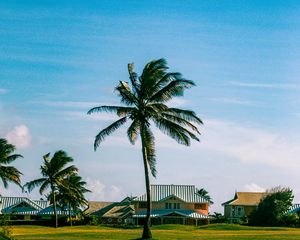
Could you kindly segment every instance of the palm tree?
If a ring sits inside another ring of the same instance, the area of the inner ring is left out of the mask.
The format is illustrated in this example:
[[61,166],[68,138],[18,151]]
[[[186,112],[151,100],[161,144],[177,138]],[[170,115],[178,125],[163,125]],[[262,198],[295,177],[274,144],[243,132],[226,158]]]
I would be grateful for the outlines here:
[[84,206],[88,206],[88,201],[85,199],[84,194],[91,191],[84,186],[86,186],[86,182],[82,180],[81,176],[77,174],[73,174],[63,179],[61,183],[58,186],[57,202],[58,202],[63,209],[67,206],[68,210],[70,224],[72,227],[71,209],[73,212],[80,211],[80,207]]
[[8,143],[6,139],[0,138],[0,177],[2,180],[4,187],[7,188],[8,186],[8,182],[12,182],[20,186],[21,182],[20,177],[22,174],[18,169],[12,166],[4,166],[8,164],[9,164],[19,158],[22,158],[23,156],[19,154],[13,154],[16,150],[14,145]]
[[215,202],[213,202],[211,197],[208,192],[208,191],[203,188],[201,188],[197,193],[202,197],[210,203],[208,204],[212,204]]
[[99,112],[107,112],[116,113],[120,118],[97,134],[94,143],[95,151],[105,137],[111,134],[130,119],[131,123],[128,129],[127,133],[129,140],[133,145],[136,141],[139,134],[141,140],[143,161],[145,177],[147,202],[147,211],[142,238],[147,239],[152,237],[150,229],[150,213],[151,209],[150,188],[150,171],[155,178],[156,174],[156,160],[153,131],[149,128],[153,122],[160,130],[174,139],[179,143],[189,147],[191,138],[197,141],[200,141],[196,135],[200,133],[197,128],[193,123],[202,124],[201,118],[200,120],[193,111],[176,108],[172,108],[167,105],[168,101],[175,97],[183,96],[184,90],[195,85],[192,81],[184,79],[180,73],[176,72],[167,72],[168,67],[165,59],[160,59],[149,62],[144,68],[140,77],[134,71],[133,64],[128,64],[128,70],[131,83],[121,81],[116,88],[121,101],[125,106],[103,106],[95,107],[89,110],[88,114]]
[[44,193],[46,189],[50,187],[51,194],[53,198],[52,200],[53,204],[53,208],[55,217],[55,228],[57,228],[58,224],[57,212],[56,203],[56,194],[58,187],[61,183],[63,179],[77,172],[77,168],[73,165],[69,166],[65,166],[74,160],[74,159],[67,155],[67,153],[61,150],[55,152],[50,160],[50,153],[43,156],[44,163],[41,166],[41,173],[43,177],[29,182],[24,185],[24,188],[27,188],[30,193],[35,187],[40,187],[39,190],[40,194]]

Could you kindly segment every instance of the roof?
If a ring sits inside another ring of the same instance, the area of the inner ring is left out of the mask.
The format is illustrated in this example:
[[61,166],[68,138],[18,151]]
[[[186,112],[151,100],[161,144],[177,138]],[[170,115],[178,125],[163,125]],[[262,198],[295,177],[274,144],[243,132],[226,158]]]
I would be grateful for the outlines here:
[[300,212],[300,204],[293,204],[293,205],[288,211],[288,213],[295,213]]
[[[167,216],[173,214],[179,215],[185,217],[197,219],[206,219],[211,218],[207,215],[205,215],[192,210],[187,210],[175,209],[177,210],[171,209],[157,209],[151,211],[151,217],[160,217]],[[146,217],[146,210],[140,210],[142,211],[138,211],[132,216],[135,218],[142,218]]]
[[88,204],[88,208],[83,211],[88,214],[92,214],[108,206],[109,205],[113,204],[113,202],[109,202],[97,201],[89,201]]
[[234,198],[234,199],[228,201],[222,204],[223,205],[234,205],[253,206],[257,206],[259,203],[267,194],[266,192],[236,192]]
[[130,203],[132,203],[132,198],[128,197],[126,197],[121,201],[117,203],[116,202],[106,206],[93,213],[93,214],[97,215],[101,217],[110,218],[122,218],[130,214],[133,214],[134,210],[134,206]]
[[49,205],[48,201],[42,200],[32,200],[26,197],[6,197],[0,196],[0,212],[3,213],[10,213],[26,215],[25,214],[31,215],[35,215],[44,208],[48,206]]
[[[54,215],[54,210],[53,205],[51,205],[47,207],[38,212],[37,215]],[[62,209],[61,207],[57,205],[56,208],[57,215],[60,215],[65,216],[69,214],[69,208],[66,208],[68,207]],[[71,215],[73,216],[77,214],[72,210],[71,209]]]
[[[197,193],[198,189],[193,185],[175,185],[171,184],[173,185],[151,185],[151,201],[154,202],[162,201],[167,198],[171,196],[174,196],[180,199],[185,202],[196,203],[208,203],[208,201],[202,197]],[[135,202],[144,201],[146,201],[146,193],[134,199]]]

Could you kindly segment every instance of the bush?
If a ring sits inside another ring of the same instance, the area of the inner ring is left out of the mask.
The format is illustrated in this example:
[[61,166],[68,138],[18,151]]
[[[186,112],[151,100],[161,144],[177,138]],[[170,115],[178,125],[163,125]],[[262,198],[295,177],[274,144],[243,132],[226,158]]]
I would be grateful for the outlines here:
[[0,240],[13,240],[11,227],[8,224],[8,217],[7,215],[3,215],[1,216],[0,217],[0,228],[1,226],[0,233]]
[[271,189],[268,193],[260,202],[256,210],[251,213],[249,217],[249,225],[256,226],[289,226],[293,225],[295,220],[293,216],[287,216],[287,212],[290,208],[292,206],[292,202],[294,197],[291,189],[287,188],[277,187],[278,188]]

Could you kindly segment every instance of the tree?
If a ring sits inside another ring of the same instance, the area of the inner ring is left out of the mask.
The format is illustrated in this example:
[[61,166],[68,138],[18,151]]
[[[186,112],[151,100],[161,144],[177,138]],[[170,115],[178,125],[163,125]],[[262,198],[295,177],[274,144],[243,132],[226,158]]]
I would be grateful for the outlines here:
[[77,172],[77,168],[73,165],[69,166],[65,166],[73,161],[73,158],[67,155],[67,153],[61,150],[55,152],[50,160],[50,153],[43,156],[44,163],[41,166],[41,173],[43,177],[29,182],[24,185],[24,188],[27,188],[30,193],[35,187],[40,187],[39,190],[40,194],[43,194],[46,190],[46,189],[50,188],[51,194],[53,198],[52,200],[53,204],[53,208],[55,217],[55,228],[57,228],[58,224],[57,212],[56,199],[56,195],[58,188],[58,186],[62,184],[63,179]]
[[197,193],[203,198],[209,202],[209,204],[213,204],[212,198],[211,197],[208,192],[208,191],[203,188],[201,188]]
[[0,138],[0,177],[2,180],[4,187],[7,188],[8,186],[8,182],[12,182],[20,186],[21,182],[20,177],[22,174],[18,169],[12,166],[4,166],[11,163],[17,159],[23,157],[22,155],[18,154],[14,154],[15,150],[16,150],[14,145],[8,143],[6,139]]
[[159,59],[147,63],[139,77],[134,71],[134,64],[128,64],[128,68],[130,83],[122,81],[116,86],[116,91],[121,99],[121,102],[126,106],[103,106],[95,107],[89,110],[88,114],[100,112],[106,112],[115,113],[121,118],[102,130],[96,135],[94,143],[94,149],[96,150],[105,137],[109,136],[116,130],[130,120],[131,124],[127,130],[127,135],[131,144],[134,144],[140,135],[141,140],[143,161],[145,178],[147,202],[147,211],[142,238],[147,239],[152,237],[150,226],[150,213],[151,209],[150,188],[150,172],[155,178],[156,174],[156,166],[155,143],[154,135],[150,127],[154,123],[156,127],[179,143],[189,147],[191,139],[199,141],[197,135],[200,134],[195,124],[202,124],[201,119],[197,117],[194,111],[175,108],[171,108],[166,104],[174,97],[178,97],[183,96],[184,90],[190,88],[195,85],[193,81],[184,79],[180,73],[176,72],[167,72],[168,67],[165,59]]
[[82,178],[77,174],[73,174],[69,176],[68,176],[62,180],[62,181],[58,186],[57,202],[59,203],[62,208],[63,209],[67,207],[69,216],[70,225],[72,226],[72,221],[71,210],[74,212],[80,211],[80,207],[84,206],[88,206],[88,201],[84,198],[84,193],[90,192],[91,191],[86,188],[85,189],[86,182],[82,180]]
[[292,190],[289,188],[277,187],[268,191],[268,193],[260,202],[256,210],[251,213],[249,217],[249,225],[260,226],[280,226],[285,225],[284,223],[286,218],[285,216],[292,205],[293,198],[294,198]]

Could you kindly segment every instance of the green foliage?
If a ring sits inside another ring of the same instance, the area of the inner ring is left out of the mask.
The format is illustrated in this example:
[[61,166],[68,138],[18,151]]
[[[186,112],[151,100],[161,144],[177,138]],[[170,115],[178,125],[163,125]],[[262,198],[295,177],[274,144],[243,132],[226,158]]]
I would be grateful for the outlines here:
[[226,217],[220,213],[214,212],[215,213],[209,216],[213,218],[210,220],[210,223],[214,224],[219,223],[226,223],[227,221]]
[[8,224],[8,217],[7,215],[4,215],[0,216],[0,228],[1,226],[0,233],[0,240],[13,240],[14,238],[12,236],[12,230],[10,226]]
[[208,192],[208,191],[203,188],[201,188],[197,193],[203,198],[209,202],[209,204],[213,204],[215,202],[213,202],[211,197]]
[[292,202],[294,197],[291,188],[286,188],[278,187],[270,190],[266,196],[262,199],[257,208],[257,209],[252,212],[249,217],[249,225],[258,226],[285,226],[292,221],[292,217],[287,217],[287,212],[290,208],[292,206]]
[[8,143],[6,139],[0,138],[0,177],[2,180],[4,187],[7,188],[8,186],[8,182],[12,182],[20,186],[21,182],[20,177],[22,174],[18,169],[12,166],[6,166],[6,165],[11,163],[17,159],[23,157],[22,155],[18,154],[13,154],[15,150],[16,150],[14,145]]

